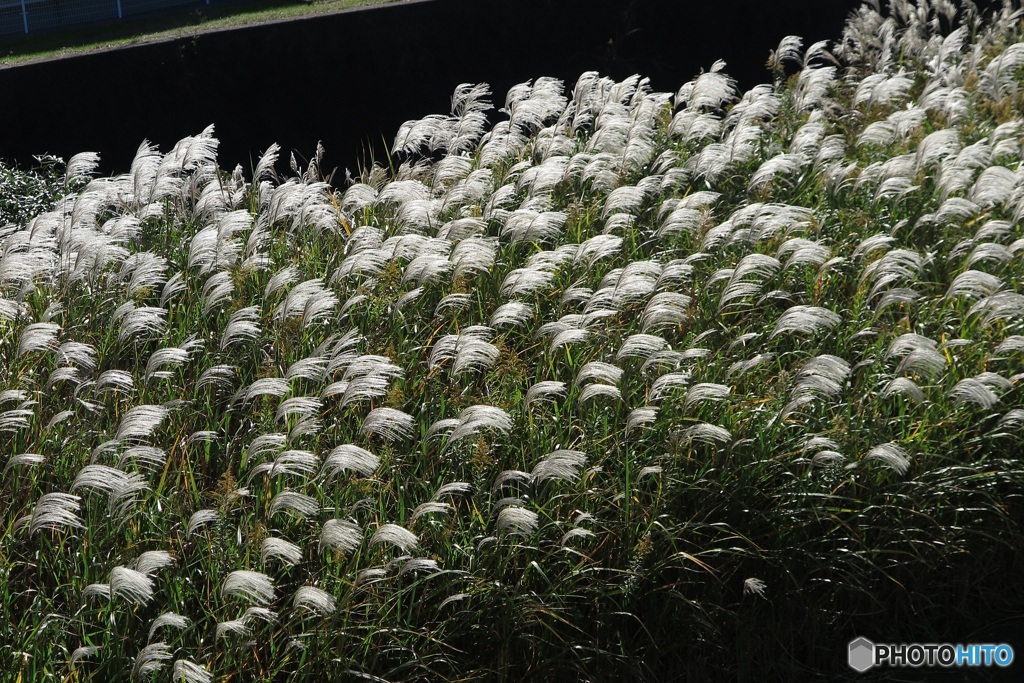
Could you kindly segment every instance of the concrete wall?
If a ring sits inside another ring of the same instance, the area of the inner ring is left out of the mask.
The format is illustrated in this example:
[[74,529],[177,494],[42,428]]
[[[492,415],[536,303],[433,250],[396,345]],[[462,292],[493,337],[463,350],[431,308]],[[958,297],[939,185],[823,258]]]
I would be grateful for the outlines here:
[[275,141],[305,158],[322,139],[327,150],[326,165],[353,169],[371,147],[379,160],[403,120],[449,111],[451,90],[461,82],[489,82],[499,107],[509,86],[542,75],[563,78],[569,88],[582,71],[596,70],[619,79],[638,72],[651,77],[655,89],[673,91],[719,57],[728,60],[729,70],[746,88],[769,78],[763,65],[769,51],[786,34],[804,35],[806,43],[838,36],[856,0],[728,0],[713,2],[688,0],[424,0],[315,18],[216,33],[0,70],[0,157],[23,160],[44,151],[67,157],[83,149],[101,152],[106,173],[124,171],[142,139],[152,140],[165,150],[178,139],[214,123],[221,141],[221,166],[252,166],[262,150]]

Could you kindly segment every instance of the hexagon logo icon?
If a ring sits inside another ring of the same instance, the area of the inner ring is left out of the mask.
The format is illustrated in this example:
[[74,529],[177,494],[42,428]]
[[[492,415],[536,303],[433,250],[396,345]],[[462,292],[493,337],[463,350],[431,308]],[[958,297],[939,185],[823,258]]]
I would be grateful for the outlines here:
[[848,660],[849,666],[858,672],[862,673],[871,668],[874,664],[874,643],[863,637],[859,637],[849,643],[848,656]]

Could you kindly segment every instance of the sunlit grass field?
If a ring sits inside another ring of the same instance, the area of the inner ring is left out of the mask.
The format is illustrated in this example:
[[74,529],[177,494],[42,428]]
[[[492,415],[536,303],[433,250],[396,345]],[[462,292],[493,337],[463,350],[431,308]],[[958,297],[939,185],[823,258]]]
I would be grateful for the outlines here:
[[363,169],[350,182],[267,151],[253,170],[217,158],[215,131],[208,129],[163,153],[144,143],[123,176],[94,178],[95,154],[79,154],[42,184],[2,182],[9,225],[0,230],[0,673],[2,681],[567,680],[799,680],[849,677],[845,645],[858,634],[883,642],[968,642],[987,624],[986,642],[1000,640],[999,625],[1022,612],[1024,377],[1024,124],[1022,14],[1011,6],[984,18],[949,2],[897,0],[889,11],[863,6],[832,44],[786,38],[769,57],[764,84],[742,93],[719,62],[673,93],[655,93],[641,76],[618,82],[587,72],[574,85],[542,78],[515,87],[495,105],[486,85],[459,86],[449,113],[408,122],[396,133],[391,164]]

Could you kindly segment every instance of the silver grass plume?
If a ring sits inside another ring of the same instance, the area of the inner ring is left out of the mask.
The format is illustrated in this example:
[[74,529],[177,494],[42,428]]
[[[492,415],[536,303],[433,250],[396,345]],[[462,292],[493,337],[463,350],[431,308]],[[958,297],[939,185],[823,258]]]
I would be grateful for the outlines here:
[[118,566],[111,570],[109,578],[109,587],[111,596],[124,600],[135,605],[144,605],[152,599],[154,591],[154,582],[147,574],[130,568]]
[[455,495],[469,495],[472,490],[472,485],[465,482],[449,482],[439,487],[435,492],[431,499],[435,501],[444,496]]
[[905,474],[911,464],[905,450],[892,442],[873,447],[864,457],[864,460],[878,460],[886,467],[895,471],[900,474]]
[[82,646],[75,649],[72,653],[70,659],[70,664],[73,666],[77,664],[80,660],[93,657],[96,653],[100,651],[101,646]]
[[362,448],[351,444],[345,444],[335,447],[323,462],[322,473],[329,478],[336,477],[344,472],[353,472],[359,476],[370,477],[375,473],[380,464],[380,460],[377,456]]
[[176,683],[211,683],[213,679],[213,674],[206,668],[189,660],[179,659],[174,661],[172,669],[172,680]]
[[161,569],[175,565],[175,558],[167,551],[146,551],[139,556],[134,563],[134,569],[148,576]]
[[387,523],[380,526],[371,537],[369,543],[372,546],[384,543],[397,547],[404,553],[408,553],[415,549],[418,543],[418,539],[416,535],[403,527],[393,524]]
[[203,509],[192,514],[187,524],[187,536],[193,536],[201,527],[218,522],[219,517],[219,511],[211,509]]
[[301,519],[305,519],[317,515],[320,510],[320,504],[317,499],[298,492],[285,489],[275,495],[271,501],[268,512],[271,517],[275,516],[278,512],[285,511]]
[[453,509],[451,505],[447,503],[434,501],[432,500],[420,504],[414,509],[410,518],[410,522],[414,522],[422,516],[430,514],[449,514]]
[[349,520],[337,519],[331,519],[324,523],[322,528],[319,548],[321,552],[325,547],[336,551],[340,550],[346,553],[352,552],[359,546],[362,540],[363,532],[359,526]]
[[374,434],[388,441],[394,442],[412,437],[412,429],[415,419],[410,415],[399,410],[387,407],[381,407],[373,409],[364,419],[360,430],[361,434]]
[[61,327],[54,323],[41,322],[29,324],[22,329],[18,345],[17,354],[19,358],[24,355],[35,352],[52,352],[58,348],[57,342]]
[[131,673],[132,680],[142,680],[161,670],[172,657],[172,652],[170,646],[162,641],[145,646],[136,656]]
[[497,530],[500,535],[513,535],[530,536],[536,531],[539,525],[539,517],[537,513],[517,505],[510,505],[501,509],[497,516]]
[[238,597],[246,601],[257,605],[264,606],[275,600],[276,596],[273,580],[265,574],[248,570],[238,570],[230,572],[222,584],[221,593],[223,598]]
[[35,535],[41,528],[56,531],[63,529],[82,529],[86,527],[76,513],[80,508],[81,497],[65,493],[55,492],[42,495],[34,504],[32,516],[19,520],[19,524],[28,522],[30,535]]
[[293,609],[303,608],[321,616],[328,616],[334,613],[337,608],[337,600],[331,595],[325,591],[316,587],[307,585],[301,587],[295,592],[292,603]]
[[286,566],[293,566],[302,562],[302,549],[297,545],[281,538],[272,537],[268,537],[263,540],[260,552],[261,561],[265,566],[271,558],[278,560]]
[[564,382],[554,381],[543,381],[533,384],[527,391],[524,398],[524,407],[528,408],[532,404],[538,402],[553,402],[558,398],[564,398],[566,394],[566,387]]
[[533,469],[531,473],[533,481],[542,482],[551,479],[555,479],[572,483],[576,482],[579,478],[581,469],[586,462],[587,458],[586,454],[580,451],[560,449],[547,454]]
[[159,405],[141,405],[130,409],[125,413],[120,422],[114,438],[118,442],[134,441],[150,437],[163,420],[167,417],[169,412],[166,407]]
[[684,442],[697,442],[712,445],[725,444],[732,440],[732,434],[726,429],[720,426],[707,423],[698,423],[684,431],[681,436]]
[[699,404],[709,402],[717,402],[724,401],[731,392],[731,388],[724,385],[712,383],[699,383],[690,387],[685,397],[683,405],[684,409],[689,409]]
[[778,320],[770,336],[773,338],[783,333],[798,333],[808,335],[813,335],[833,329],[842,322],[841,316],[833,311],[821,307],[801,305],[797,305],[786,310]]
[[583,388],[576,401],[580,404],[586,403],[598,396],[605,396],[617,400],[621,400],[622,396],[619,388],[613,385],[609,385],[598,383],[592,383]]
[[187,617],[173,612],[166,612],[159,615],[151,624],[148,633],[148,640],[151,640],[156,632],[163,628],[173,628],[183,630],[189,625],[190,621]]
[[628,433],[646,429],[657,420],[658,407],[654,406],[646,406],[632,410],[627,420],[626,432]]
[[504,434],[511,432],[513,424],[510,416],[502,409],[494,406],[480,405],[473,405],[462,410],[458,418],[458,424],[448,437],[448,444],[450,445],[481,433],[485,428]]
[[893,396],[902,396],[909,399],[915,403],[922,403],[925,398],[924,393],[920,387],[910,379],[905,377],[898,377],[890,381],[882,390],[881,395],[884,399]]

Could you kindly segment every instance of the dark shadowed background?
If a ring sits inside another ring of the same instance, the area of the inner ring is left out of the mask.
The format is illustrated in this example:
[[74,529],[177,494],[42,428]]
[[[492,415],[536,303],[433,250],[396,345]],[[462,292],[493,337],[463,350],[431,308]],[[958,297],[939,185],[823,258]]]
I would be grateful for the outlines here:
[[488,82],[499,108],[509,86],[544,75],[565,79],[568,90],[582,71],[596,70],[619,79],[638,72],[651,78],[654,89],[672,91],[720,58],[728,62],[727,70],[746,88],[769,79],[763,62],[784,35],[802,35],[806,46],[819,39],[839,37],[846,17],[859,3],[854,0],[732,0],[717,2],[674,0],[423,0],[289,22],[203,34],[196,37],[107,51],[0,70],[0,158],[26,163],[43,151],[65,157],[84,150],[101,152],[104,173],[125,171],[141,140],[149,139],[164,149],[213,122],[221,142],[220,165],[251,167],[263,149],[275,141],[302,159],[312,154],[319,139],[328,150],[324,166],[354,169],[372,157],[381,159],[403,120],[449,111],[451,91],[461,82]]

